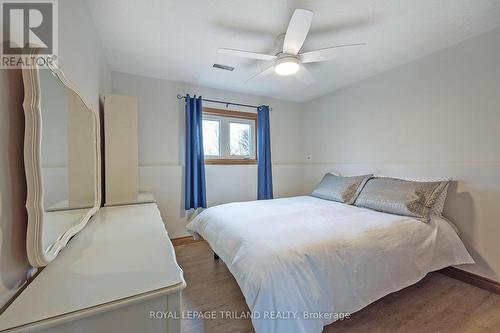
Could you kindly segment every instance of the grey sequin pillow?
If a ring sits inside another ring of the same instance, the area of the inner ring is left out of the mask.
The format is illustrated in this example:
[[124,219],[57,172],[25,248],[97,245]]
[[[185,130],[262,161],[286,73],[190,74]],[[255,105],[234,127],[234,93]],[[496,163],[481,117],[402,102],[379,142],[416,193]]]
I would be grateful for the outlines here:
[[369,180],[364,187],[356,200],[355,205],[361,207],[367,208],[388,213],[413,217],[425,222],[429,222],[432,210],[438,202],[442,193],[447,188],[449,181],[429,182],[423,182],[409,181],[391,178],[380,178],[376,177]]
[[328,173],[323,178],[321,182],[313,192],[311,195],[319,198],[349,204],[353,204],[366,182],[372,175],[367,175],[348,177],[339,176]]

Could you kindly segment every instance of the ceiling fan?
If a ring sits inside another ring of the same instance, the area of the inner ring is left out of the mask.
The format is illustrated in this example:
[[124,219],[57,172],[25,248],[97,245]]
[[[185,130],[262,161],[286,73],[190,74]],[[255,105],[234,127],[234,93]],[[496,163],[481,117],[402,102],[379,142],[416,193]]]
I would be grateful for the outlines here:
[[312,84],[315,80],[311,73],[305,68],[303,64],[317,62],[327,61],[333,58],[337,48],[364,45],[365,43],[348,44],[338,45],[303,53],[299,53],[305,41],[311,25],[313,15],[312,11],[304,9],[295,9],[285,34],[278,36],[280,43],[280,48],[275,55],[271,55],[241,50],[225,48],[219,48],[218,53],[259,60],[268,61],[273,61],[273,65],[253,76],[249,78],[246,82],[258,76],[265,76],[274,72],[280,75],[295,75],[299,80],[306,84]]

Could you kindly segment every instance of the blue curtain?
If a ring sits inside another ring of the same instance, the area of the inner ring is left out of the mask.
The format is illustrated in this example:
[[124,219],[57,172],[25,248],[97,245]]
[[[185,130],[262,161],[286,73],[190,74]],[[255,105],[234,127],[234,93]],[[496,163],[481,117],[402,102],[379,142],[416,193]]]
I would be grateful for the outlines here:
[[260,106],[258,109],[258,125],[257,142],[258,164],[258,187],[257,196],[258,200],[269,199],[273,199],[272,171],[271,162],[270,137],[269,112],[269,106]]
[[185,209],[187,210],[202,207],[206,208],[206,192],[205,175],[204,160],[203,141],[202,118],[202,97],[191,97],[187,94],[185,98],[186,126],[185,170]]

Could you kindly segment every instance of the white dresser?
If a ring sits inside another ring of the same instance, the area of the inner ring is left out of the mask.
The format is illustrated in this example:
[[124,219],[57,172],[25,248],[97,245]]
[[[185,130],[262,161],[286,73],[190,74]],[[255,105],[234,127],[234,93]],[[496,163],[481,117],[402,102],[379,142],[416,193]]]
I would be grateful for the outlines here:
[[142,204],[101,208],[82,231],[77,234],[51,263],[46,266],[0,317],[0,332],[15,332],[73,333],[80,332],[110,333],[117,332],[143,333],[150,332],[180,332],[181,302],[181,292],[186,286],[181,268],[177,264],[173,247],[169,239],[158,209],[155,203]]

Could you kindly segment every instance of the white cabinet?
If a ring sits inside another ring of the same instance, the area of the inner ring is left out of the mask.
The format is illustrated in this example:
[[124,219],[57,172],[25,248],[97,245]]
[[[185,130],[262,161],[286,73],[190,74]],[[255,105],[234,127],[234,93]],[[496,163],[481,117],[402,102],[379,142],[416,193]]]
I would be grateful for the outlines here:
[[125,204],[137,202],[139,190],[138,171],[138,128],[137,97],[107,94],[104,99],[104,135],[105,175],[105,205],[108,206],[120,204]]
[[[181,291],[186,286],[181,269],[177,264],[173,247],[155,203],[101,208],[82,231],[75,236],[64,250],[47,266],[40,273],[15,300],[0,317],[0,331],[5,330],[15,332],[73,333],[80,332],[131,332],[180,332],[181,302]],[[157,311],[167,314],[168,319],[151,319],[150,314]]]

